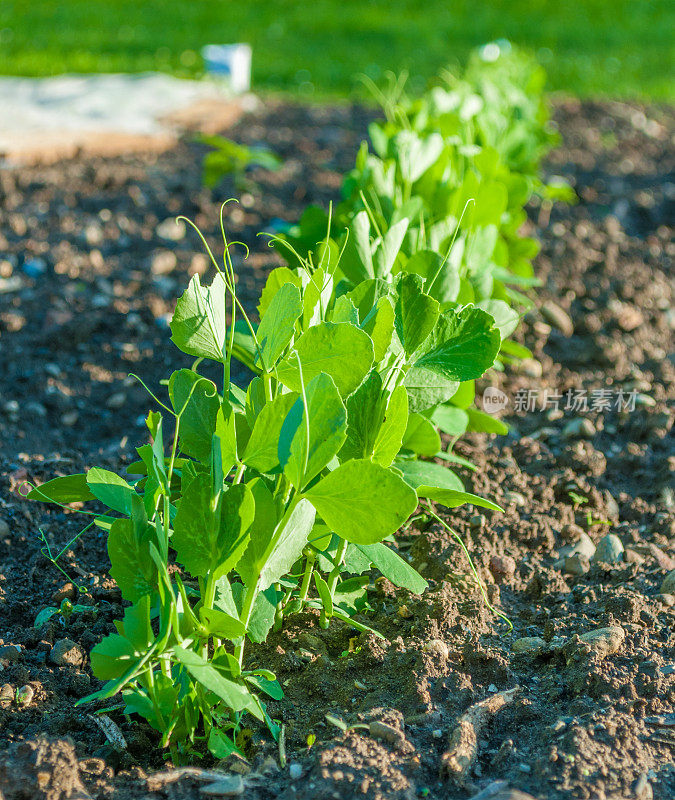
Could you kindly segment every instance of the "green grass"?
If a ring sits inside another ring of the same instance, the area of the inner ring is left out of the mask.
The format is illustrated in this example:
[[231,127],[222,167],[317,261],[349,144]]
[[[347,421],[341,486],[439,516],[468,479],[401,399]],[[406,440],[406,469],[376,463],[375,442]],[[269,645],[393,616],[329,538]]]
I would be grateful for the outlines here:
[[421,84],[445,64],[463,60],[472,47],[503,36],[535,52],[550,74],[549,88],[586,96],[609,96],[674,100],[675,6],[670,0],[347,0],[186,0],[0,0],[0,74],[40,76],[70,71],[87,72],[163,70],[188,77],[200,73],[199,49],[206,43],[246,41],[254,46],[254,89],[290,92],[302,96],[347,95],[354,89],[354,76],[363,71],[376,79],[382,70],[409,68],[414,84]]

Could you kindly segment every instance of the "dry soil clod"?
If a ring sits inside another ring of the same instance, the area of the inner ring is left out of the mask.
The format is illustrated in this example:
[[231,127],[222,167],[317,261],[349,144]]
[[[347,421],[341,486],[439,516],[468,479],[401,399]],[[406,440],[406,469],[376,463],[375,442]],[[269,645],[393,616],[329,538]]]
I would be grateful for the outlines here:
[[460,784],[465,782],[470,769],[476,758],[478,750],[478,738],[492,717],[512,702],[520,691],[520,687],[516,686],[512,689],[495,694],[471,706],[459,719],[457,724],[450,733],[448,750],[441,756],[441,774],[446,776]]

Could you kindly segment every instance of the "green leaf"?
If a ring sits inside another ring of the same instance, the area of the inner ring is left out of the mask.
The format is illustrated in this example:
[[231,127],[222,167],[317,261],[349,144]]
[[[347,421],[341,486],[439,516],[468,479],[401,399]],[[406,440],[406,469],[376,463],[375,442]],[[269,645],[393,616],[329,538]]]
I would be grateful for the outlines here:
[[340,295],[335,301],[330,321],[335,323],[348,322],[357,325],[359,321],[358,312],[354,304],[347,295]]
[[226,348],[225,344],[227,332],[226,311],[226,283],[223,274],[217,273],[210,287],[201,287],[199,275],[194,275],[185,291],[178,301],[170,326],[172,333],[171,339],[178,348],[189,355],[211,359],[224,363],[226,359]]
[[261,319],[264,317],[273,299],[282,286],[291,283],[299,289],[302,289],[302,281],[301,277],[288,267],[282,266],[274,269],[269,273],[258,304],[258,311]]
[[322,372],[330,375],[342,396],[348,395],[358,387],[373,364],[374,350],[373,343],[367,333],[350,323],[332,323],[324,322],[313,326],[303,333],[296,341],[294,351],[280,363],[277,369],[278,379],[290,389],[299,392],[301,388],[300,374],[295,353],[299,354],[305,385]]
[[450,310],[441,315],[431,335],[426,339],[405,379],[405,384],[408,389],[412,410],[418,411],[446,401],[456,392],[460,382],[480,377],[494,363],[500,344],[500,335],[491,318],[486,312],[472,307],[468,307],[458,312]]
[[262,473],[270,472],[279,465],[279,441],[283,425],[290,410],[298,398],[298,394],[294,392],[279,395],[263,407],[256,420],[242,459],[246,464]]
[[371,337],[374,347],[374,360],[377,364],[383,359],[391,344],[394,328],[395,314],[392,302],[388,297],[382,297],[377,302],[374,308],[366,316],[361,325],[362,329]]
[[[256,596],[247,629],[249,639],[257,644],[265,641],[269,632],[273,625],[276,612],[277,594],[276,589],[271,585],[263,591],[259,591]],[[245,588],[242,584],[236,583],[232,585],[233,598],[237,612],[241,614],[244,600]]]
[[371,545],[356,545],[383,575],[395,585],[407,589],[416,594],[420,594],[428,588],[428,583],[419,573],[395,552],[382,542]]
[[136,603],[126,608],[122,622],[113,623],[118,627],[118,632],[126,637],[138,652],[142,652],[148,649],[154,640],[154,636],[151,625],[150,616],[151,599],[147,594],[138,599]]
[[[303,306],[300,291],[297,286],[290,282],[281,286],[272,299],[262,318],[256,334],[262,353],[263,369],[268,372],[272,369],[281,355],[292,339],[296,322],[303,312]],[[260,361],[259,351],[256,355],[256,362]]]
[[109,532],[107,546],[111,567],[110,574],[117,583],[124,598],[135,603],[143,596],[155,592],[157,585],[157,571],[151,558],[149,549],[154,533],[149,525],[140,525],[129,519],[116,519],[112,524]]
[[439,434],[431,421],[422,415],[417,413],[411,413],[408,417],[406,429],[401,444],[402,449],[409,450],[419,455],[432,457],[436,455],[441,448],[441,442]]
[[237,618],[217,608],[209,608],[201,607],[199,610],[199,617],[201,622],[208,631],[211,636],[233,640],[237,639],[246,633],[246,626]]
[[279,463],[283,466],[284,473],[294,487],[300,490],[322,470],[341,448],[346,438],[347,412],[333,380],[327,373],[321,373],[306,384],[305,395],[307,403],[306,408],[303,396],[299,397],[289,411],[282,427],[279,439]]
[[493,502],[474,494],[463,491],[458,491],[430,486],[419,486],[418,491],[419,497],[425,497],[449,508],[454,508],[464,504],[470,504],[488,509],[503,512],[502,508]]
[[499,329],[502,340],[506,339],[517,327],[520,320],[520,316],[517,311],[509,306],[505,301],[497,299],[491,299],[478,302],[477,307],[485,311],[494,319],[496,327]]
[[69,476],[57,477],[33,489],[26,495],[27,499],[66,504],[74,502],[85,502],[94,498],[87,481],[85,474],[76,474]]
[[273,699],[278,700],[282,699],[285,696],[282,688],[277,679],[270,680],[264,676],[255,674],[250,674],[245,677],[246,681]]
[[181,416],[179,428],[181,449],[185,454],[204,461],[210,457],[212,437],[216,426],[216,417],[220,404],[216,386],[209,380],[188,369],[173,371],[169,383],[169,394],[174,411]]
[[232,740],[222,731],[212,726],[210,732],[207,746],[210,753],[217,759],[224,759],[235,753],[244,758],[244,755]]
[[439,317],[440,309],[438,302],[423,291],[423,281],[417,274],[404,274],[397,283],[397,298],[395,306],[395,327],[400,341],[408,358],[419,348],[432,331]]
[[177,659],[186,669],[203,687],[217,695],[227,706],[235,712],[247,710],[262,721],[260,712],[247,688],[242,684],[237,683],[226,678],[216,669],[195,652],[176,645],[173,649],[173,653]]
[[357,544],[372,544],[394,533],[408,518],[417,507],[417,498],[414,490],[392,471],[373,462],[364,459],[348,461],[330,473],[305,493],[327,525],[341,537]]
[[347,401],[347,421],[346,440],[339,454],[339,459],[343,462],[355,458],[370,458],[374,451],[376,440],[385,416],[384,409],[386,398],[383,394],[382,379],[378,372],[372,371],[358,389],[350,395]]
[[438,160],[444,150],[444,141],[441,135],[435,132],[424,138],[411,130],[403,129],[395,136],[395,145],[399,167],[403,181],[414,183]]
[[231,486],[220,494],[214,509],[211,474],[199,474],[188,486],[181,500],[179,509],[174,521],[174,531],[170,544],[176,551],[178,559],[194,577],[204,577],[210,572],[217,578],[225,574],[235,566],[248,544],[249,532],[255,513],[255,503],[250,489],[244,483]]
[[460,479],[456,474],[446,467],[435,463],[401,458],[395,461],[394,465],[402,471],[404,480],[411,486],[419,492],[419,486],[436,486],[441,488],[462,491],[464,487]]
[[86,478],[89,488],[93,495],[111,509],[128,516],[131,512],[132,497],[135,493],[133,488],[124,479],[112,472],[99,468],[93,468],[88,471]]
[[233,408],[223,402],[218,409],[216,416],[215,429],[215,435],[219,441],[221,462],[222,466],[223,474],[227,475],[232,467],[237,462],[237,417],[243,416],[236,413]]
[[435,408],[431,416],[431,421],[444,433],[451,436],[460,436],[466,431],[468,424],[468,415],[465,410],[448,404],[444,404]]
[[445,259],[437,252],[430,250],[419,250],[414,253],[405,265],[406,272],[415,273],[425,279],[424,284],[425,292],[442,304],[456,301],[459,291],[460,284],[459,265],[463,252],[463,240],[459,239],[453,247],[449,258]]
[[293,564],[300,556],[313,526],[315,517],[315,509],[308,500],[302,499],[284,517],[275,528],[259,528],[252,531],[251,542],[236,569],[248,587],[257,582],[259,591],[263,591],[272,584],[288,573]]
[[340,263],[340,268],[343,273],[353,284],[357,284],[365,279],[375,277],[370,238],[370,222],[366,211],[360,211],[354,217],[349,228],[349,234]]
[[117,634],[110,634],[92,649],[90,654],[91,666],[94,675],[101,680],[113,680],[120,677],[128,670],[134,661],[140,660],[140,656],[127,638]]
[[389,466],[401,448],[408,421],[408,395],[405,387],[400,385],[393,390],[387,406],[384,419],[377,435],[373,452],[373,460],[385,466]]
[[52,618],[52,617],[60,612],[60,609],[56,607],[46,607],[39,612],[35,618],[33,628],[39,628]]
[[408,218],[403,218],[391,226],[384,235],[382,241],[375,254],[374,261],[375,275],[380,278],[386,278],[391,274],[394,264],[399,253],[408,228],[409,222]]
[[467,410],[469,420],[466,431],[476,432],[493,433],[501,435],[506,435],[509,427],[498,418],[490,415],[478,409],[471,408]]

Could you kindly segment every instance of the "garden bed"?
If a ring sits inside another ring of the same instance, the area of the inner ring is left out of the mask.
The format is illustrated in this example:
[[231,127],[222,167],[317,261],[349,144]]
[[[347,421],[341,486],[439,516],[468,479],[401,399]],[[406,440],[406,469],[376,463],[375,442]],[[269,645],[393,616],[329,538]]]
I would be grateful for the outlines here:
[[[414,526],[398,537],[399,547],[432,584],[423,597],[408,596],[381,579],[372,593],[372,624],[388,638],[385,644],[336,622],[324,633],[306,613],[248,656],[274,668],[287,695],[269,711],[286,724],[286,756],[303,770],[301,781],[278,769],[277,748],[266,732],[254,730],[246,793],[263,797],[468,797],[471,791],[448,776],[449,733],[469,706],[519,685],[520,689],[478,738],[478,755],[467,781],[480,789],[498,780],[540,798],[671,797],[675,791],[672,766],[675,651],[673,598],[659,592],[664,577],[675,565],[672,416],[674,390],[671,232],[665,227],[673,215],[672,109],[568,102],[555,109],[564,143],[548,160],[547,170],[570,179],[581,198],[577,207],[531,208],[531,227],[544,245],[535,267],[544,282],[538,301],[545,313],[530,313],[518,334],[540,360],[482,380],[507,392],[512,431],[506,438],[472,434],[457,446],[482,469],[463,475],[469,491],[487,494],[507,509],[504,515],[458,509],[452,516],[498,606],[514,623],[513,633],[486,609],[459,546],[432,523],[421,537]],[[73,515],[28,504],[15,493],[24,480],[71,473],[99,463],[119,473],[143,436],[147,396],[126,374],[133,371],[151,385],[190,360],[166,345],[168,315],[190,272],[207,269],[194,235],[164,221],[183,213],[219,239],[215,223],[221,198],[241,192],[224,185],[216,194],[201,188],[198,147],[184,142],[176,150],[150,158],[77,159],[46,167],[1,172],[0,251],[11,266],[0,264],[0,558],[1,684],[32,686],[33,699],[23,707],[1,700],[0,729],[10,754],[0,761],[0,779],[29,782],[46,772],[51,782],[25,796],[65,797],[77,774],[92,797],[199,797],[194,776],[171,783],[146,778],[164,765],[153,730],[112,714],[127,739],[127,750],[116,751],[78,699],[96,688],[83,655],[111,629],[122,599],[106,571],[105,536],[89,531],[59,562],[72,579],[88,588],[95,611],[73,615],[65,628],[56,619],[39,632],[32,627],[37,612],[70,591],[66,579],[41,554],[40,528],[56,553],[80,528]],[[251,246],[251,258],[237,263],[242,301],[250,306],[277,257],[255,233],[278,220],[295,220],[309,203],[334,200],[369,118],[364,110],[276,105],[243,120],[231,136],[248,143],[266,143],[286,161],[282,171],[252,174],[255,184],[226,215],[227,233]],[[584,531],[587,553],[609,531],[626,547],[622,562],[610,565],[580,557],[559,563]],[[381,729],[379,739],[360,729],[343,732],[325,719],[326,712],[350,724],[380,720],[403,734]],[[609,410],[564,410],[567,389],[585,391],[589,407],[609,399]],[[53,739],[38,770],[35,743],[42,733]],[[513,411],[528,390],[538,405],[536,411]],[[63,658],[52,646],[65,637],[77,644]],[[588,642],[575,637],[609,627],[619,629]],[[619,389],[635,410],[616,410]],[[121,432],[136,429],[139,441],[120,439]],[[23,796],[0,783],[8,799]]]

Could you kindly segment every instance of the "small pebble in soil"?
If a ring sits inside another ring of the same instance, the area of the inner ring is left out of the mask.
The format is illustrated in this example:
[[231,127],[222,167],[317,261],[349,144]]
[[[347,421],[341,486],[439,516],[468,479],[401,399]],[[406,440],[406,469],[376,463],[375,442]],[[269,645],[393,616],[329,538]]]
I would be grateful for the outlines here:
[[514,505],[517,507],[524,507],[527,505],[527,501],[524,495],[521,492],[506,490],[503,495],[503,501],[505,505]]
[[541,362],[535,359],[524,359],[520,364],[518,371],[528,377],[536,379],[542,377],[543,369]]
[[625,631],[620,626],[607,626],[609,627],[594,630],[586,633],[581,636],[581,641],[590,647],[593,654],[597,657],[601,659],[618,652],[625,639]]
[[155,253],[151,260],[151,270],[154,275],[159,276],[164,276],[174,271],[177,265],[177,257],[171,250],[163,250]]
[[52,600],[54,603],[59,604],[65,599],[72,600],[76,597],[76,590],[74,586],[71,582],[66,582],[63,586],[53,593]]
[[124,407],[127,401],[127,395],[123,392],[118,392],[109,396],[106,402],[107,407],[112,410],[119,410]]
[[239,796],[244,793],[244,782],[241,775],[227,775],[215,782],[202,787],[200,790],[201,794],[210,797],[228,797]]
[[24,706],[28,705],[32,702],[34,695],[34,691],[33,687],[27,684],[19,688],[16,693],[16,700],[18,705]]
[[6,683],[0,686],[0,708],[8,708],[12,703],[14,699],[14,689],[10,684]]
[[298,762],[293,762],[289,764],[289,776],[293,781],[297,780],[302,777],[303,771],[302,767]]
[[439,658],[446,662],[449,657],[449,650],[447,644],[443,641],[439,639],[430,639],[423,647],[423,651]]
[[624,547],[619,537],[614,534],[607,534],[599,541],[592,558],[593,561],[611,564],[621,563],[623,560]]
[[9,645],[0,646],[0,660],[8,662],[18,662],[22,655],[22,650],[20,646],[11,644]]
[[50,661],[58,666],[79,666],[83,663],[85,656],[83,649],[77,644],[69,639],[65,638],[55,643],[50,653]]
[[560,549],[560,555],[564,558],[576,554],[582,555],[589,559],[593,557],[596,548],[592,540],[586,533],[582,531],[579,537],[575,542]]
[[675,594],[675,570],[671,570],[668,574],[663,581],[660,588],[661,595]]
[[486,523],[486,517],[481,514],[475,514],[470,517],[469,523],[471,528],[475,530],[484,528]]
[[646,773],[642,773],[634,784],[633,792],[636,800],[652,800],[653,796],[653,791],[647,775]]
[[590,569],[590,560],[585,554],[575,553],[565,559],[564,566],[564,573],[577,577],[586,574]]
[[574,326],[571,317],[561,308],[551,301],[547,301],[541,308],[542,315],[548,323],[562,332],[565,336],[570,337],[574,331]]
[[10,531],[8,523],[4,519],[0,518],[0,537],[4,537],[8,536]]
[[523,637],[514,641],[511,647],[513,652],[519,655],[537,656],[546,651],[548,646],[545,640],[540,637]]
[[372,737],[385,741],[391,744],[398,744],[403,738],[402,732],[396,728],[380,721],[376,720],[369,723],[369,732]]
[[595,435],[596,429],[593,423],[590,419],[583,417],[578,417],[569,421],[564,427],[562,433],[565,438],[577,438],[577,437],[589,439]]
[[510,578],[515,574],[516,568],[516,562],[511,556],[505,555],[507,556],[492,556],[490,560],[490,569],[497,583],[500,583]]
[[185,237],[186,229],[185,224],[182,220],[178,220],[173,218],[168,218],[158,224],[155,230],[158,237],[170,241],[179,241]]

